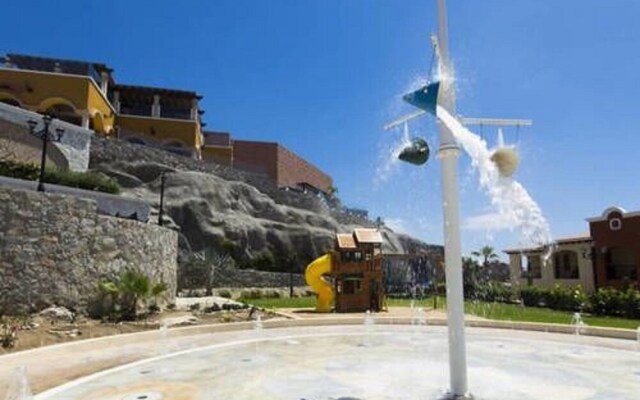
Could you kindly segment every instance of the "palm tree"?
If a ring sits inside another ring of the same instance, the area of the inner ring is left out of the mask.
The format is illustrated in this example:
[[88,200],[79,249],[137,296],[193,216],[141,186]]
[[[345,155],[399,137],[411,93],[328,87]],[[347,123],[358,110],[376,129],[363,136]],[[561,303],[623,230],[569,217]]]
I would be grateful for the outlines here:
[[136,270],[126,270],[121,273],[116,281],[106,281],[100,283],[99,288],[101,292],[111,297],[111,301],[112,307],[117,307],[120,313],[119,318],[126,320],[136,320],[138,308],[140,301],[145,302],[150,298],[156,299],[162,294],[168,290],[168,285],[163,281],[153,284],[148,276],[141,272]]
[[493,247],[489,246],[483,246],[480,251],[476,251],[472,252],[472,256],[482,259],[482,265],[484,270],[484,274],[486,275],[490,263],[499,259],[498,255],[495,252]]

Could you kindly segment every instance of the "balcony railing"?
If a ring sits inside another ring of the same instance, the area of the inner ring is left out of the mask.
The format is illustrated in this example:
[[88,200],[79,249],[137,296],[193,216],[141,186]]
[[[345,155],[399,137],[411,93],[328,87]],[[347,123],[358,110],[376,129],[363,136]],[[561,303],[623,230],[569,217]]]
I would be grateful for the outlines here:
[[129,106],[121,105],[120,109],[120,113],[128,115],[147,116],[149,117],[152,116],[151,105],[139,105]]
[[191,120],[191,110],[187,109],[173,108],[161,107],[161,110],[160,114],[162,118],[167,118],[180,119]]

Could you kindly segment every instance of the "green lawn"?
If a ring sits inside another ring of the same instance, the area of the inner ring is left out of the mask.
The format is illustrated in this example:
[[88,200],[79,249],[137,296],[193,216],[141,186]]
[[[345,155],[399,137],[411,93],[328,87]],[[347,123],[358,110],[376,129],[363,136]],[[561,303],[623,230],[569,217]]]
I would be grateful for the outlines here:
[[[573,313],[569,312],[552,310],[546,308],[524,307],[517,305],[497,303],[473,302],[467,301],[465,305],[465,313],[476,315],[488,319],[547,323],[570,324]],[[315,297],[302,297],[297,298],[251,299],[245,299],[247,303],[266,308],[315,308]],[[630,329],[637,329],[640,325],[640,320],[583,315],[584,321],[587,325]],[[410,307],[411,300],[406,299],[387,299],[387,305],[391,307]],[[415,307],[433,307],[434,303],[433,297],[414,301]],[[443,309],[445,305],[444,298],[438,297],[437,302],[438,309]]]

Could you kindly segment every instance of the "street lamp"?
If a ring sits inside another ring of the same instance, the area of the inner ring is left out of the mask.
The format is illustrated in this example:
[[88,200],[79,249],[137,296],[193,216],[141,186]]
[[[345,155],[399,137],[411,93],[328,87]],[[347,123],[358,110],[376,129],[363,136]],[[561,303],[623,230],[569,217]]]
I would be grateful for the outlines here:
[[161,186],[160,189],[160,200],[158,216],[158,224],[159,226],[163,226],[164,204],[164,195],[167,171],[162,171],[160,175]]
[[57,127],[54,132],[50,132],[50,125],[53,118],[49,115],[45,115],[43,118],[43,129],[36,131],[38,121],[32,119],[27,122],[30,130],[30,134],[41,139],[43,143],[42,148],[40,171],[38,182],[37,191],[44,192],[44,178],[48,143],[51,141],[60,141],[64,133],[64,129]]

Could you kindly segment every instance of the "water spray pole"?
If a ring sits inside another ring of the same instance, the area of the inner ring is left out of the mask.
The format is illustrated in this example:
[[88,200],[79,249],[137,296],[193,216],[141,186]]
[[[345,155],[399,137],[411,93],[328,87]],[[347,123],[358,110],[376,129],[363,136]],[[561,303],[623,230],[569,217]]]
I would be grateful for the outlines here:
[[[438,156],[442,163],[442,182],[446,273],[448,333],[449,339],[450,395],[453,400],[467,397],[467,374],[463,282],[459,206],[459,198],[457,180],[457,166],[460,150],[458,145],[453,135],[445,125],[440,123],[440,144]],[[440,54],[439,69],[441,84],[438,100],[439,105],[445,108],[451,115],[455,115],[455,95],[453,85],[453,71],[449,54],[448,43],[447,18],[445,0],[437,0],[438,14],[438,42]]]

